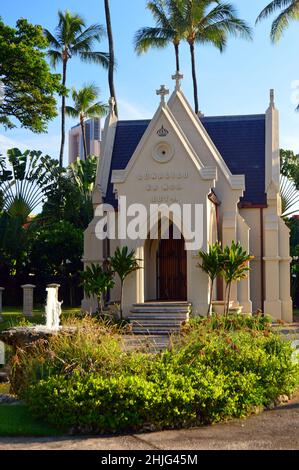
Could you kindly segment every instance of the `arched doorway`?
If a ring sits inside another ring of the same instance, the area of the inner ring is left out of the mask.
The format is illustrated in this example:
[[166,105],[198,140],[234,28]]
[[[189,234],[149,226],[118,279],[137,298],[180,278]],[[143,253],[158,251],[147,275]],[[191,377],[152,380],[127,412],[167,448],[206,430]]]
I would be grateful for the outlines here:
[[160,239],[157,255],[157,296],[159,301],[187,301],[187,257],[184,238],[178,239],[173,239],[173,225],[171,225],[169,233],[169,239]]

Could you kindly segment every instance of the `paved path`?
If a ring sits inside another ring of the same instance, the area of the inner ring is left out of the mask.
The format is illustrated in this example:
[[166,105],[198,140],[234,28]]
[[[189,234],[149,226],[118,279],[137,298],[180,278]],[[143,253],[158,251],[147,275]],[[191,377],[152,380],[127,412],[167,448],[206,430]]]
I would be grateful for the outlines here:
[[299,450],[299,392],[294,399],[286,405],[280,406],[275,409],[250,418],[246,420],[236,420],[226,423],[188,430],[172,431],[112,437],[81,437],[49,438],[0,438],[0,450],[15,450],[19,449],[28,450],[165,450],[234,450],[273,449],[280,450],[284,449]]

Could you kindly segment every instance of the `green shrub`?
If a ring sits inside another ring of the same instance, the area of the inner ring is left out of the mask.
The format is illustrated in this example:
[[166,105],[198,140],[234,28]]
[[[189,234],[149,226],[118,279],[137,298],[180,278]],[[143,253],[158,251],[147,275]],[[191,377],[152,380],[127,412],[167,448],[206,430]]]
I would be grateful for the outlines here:
[[268,329],[263,319],[250,320],[218,317],[210,320],[193,321],[185,327],[182,335],[173,339],[173,344],[170,350],[156,355],[139,352],[125,352],[121,345],[121,338],[111,326],[100,324],[86,319],[73,337],[61,335],[52,339],[47,347],[39,345],[29,354],[19,352],[16,359],[17,368],[23,370],[23,379],[20,394],[26,401],[35,417],[41,418],[53,424],[74,429],[78,432],[109,432],[145,429],[157,429],[190,426],[216,422],[234,417],[244,417],[259,408],[266,406],[282,394],[290,395],[299,383],[299,367],[291,362],[292,349],[290,345]]

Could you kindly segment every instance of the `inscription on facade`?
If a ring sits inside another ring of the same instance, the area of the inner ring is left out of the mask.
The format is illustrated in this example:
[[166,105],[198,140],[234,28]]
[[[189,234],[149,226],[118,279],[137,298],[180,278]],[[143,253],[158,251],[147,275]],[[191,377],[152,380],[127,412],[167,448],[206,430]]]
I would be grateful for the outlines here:
[[[163,204],[172,204],[180,201],[176,194],[172,193],[180,191],[183,189],[182,182],[189,179],[189,173],[187,172],[172,171],[164,172],[150,172],[146,171],[145,173],[137,175],[137,180],[146,182],[145,190],[148,192],[152,192],[156,193],[151,199],[151,203]],[[173,194],[164,194],[170,192]]]

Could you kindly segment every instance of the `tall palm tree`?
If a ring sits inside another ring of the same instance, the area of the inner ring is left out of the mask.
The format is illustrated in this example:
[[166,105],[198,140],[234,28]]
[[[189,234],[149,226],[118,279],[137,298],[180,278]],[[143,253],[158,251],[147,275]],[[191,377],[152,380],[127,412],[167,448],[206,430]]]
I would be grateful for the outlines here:
[[84,156],[85,162],[88,156],[86,139],[85,120],[87,119],[99,117],[102,117],[107,114],[108,106],[101,102],[97,101],[99,94],[99,90],[94,84],[90,84],[85,86],[78,91],[75,89],[72,90],[72,98],[74,102],[74,106],[66,106],[65,109],[67,115],[74,118],[79,118],[82,132],[84,151]]
[[199,114],[198,91],[195,54],[195,44],[210,44],[218,48],[222,53],[227,43],[228,36],[230,35],[242,37],[246,39],[251,39],[251,29],[244,21],[237,17],[236,9],[229,3],[224,3],[220,0],[178,0],[178,4],[183,18],[183,24],[180,26],[183,27],[185,36],[190,48],[194,94],[195,114]]
[[97,63],[107,69],[109,65],[109,54],[105,52],[94,52],[93,47],[94,43],[101,40],[105,33],[104,27],[98,24],[94,24],[86,28],[86,24],[82,17],[67,10],[64,12],[58,11],[59,22],[54,35],[48,30],[44,30],[45,35],[48,40],[50,48],[48,54],[53,66],[56,67],[58,63],[62,63],[62,82],[64,89],[62,93],[62,109],[61,132],[60,165],[63,166],[63,161],[65,141],[65,114],[66,96],[67,66],[70,59],[77,55],[82,61],[87,62]]
[[276,43],[281,37],[284,31],[289,25],[290,21],[299,20],[299,0],[273,0],[265,7],[257,18],[257,22],[267,18],[278,10],[282,10],[272,24],[271,33],[271,40]]
[[115,60],[114,44],[112,26],[110,7],[109,0],[104,0],[105,11],[106,21],[106,25],[108,38],[109,50],[109,57],[110,55],[108,74],[108,79],[110,92],[110,96],[115,99],[115,113],[118,117],[118,109],[116,96],[114,80]]
[[175,51],[176,67],[176,71],[180,72],[180,58],[179,49],[183,36],[180,26],[180,9],[178,8],[179,0],[155,0],[147,2],[147,8],[151,11],[156,23],[155,27],[143,27],[136,32],[134,40],[135,50],[139,55],[146,52],[151,48],[166,48],[169,44],[173,44]]

